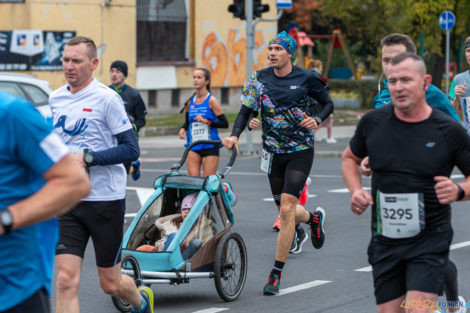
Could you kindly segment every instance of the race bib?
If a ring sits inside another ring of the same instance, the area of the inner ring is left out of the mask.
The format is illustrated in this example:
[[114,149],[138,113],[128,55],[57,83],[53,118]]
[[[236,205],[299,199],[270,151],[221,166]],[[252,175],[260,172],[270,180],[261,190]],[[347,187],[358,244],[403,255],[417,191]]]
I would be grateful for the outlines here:
[[424,229],[425,225],[424,206],[423,195],[418,193],[385,194],[377,191],[379,196],[377,206],[377,214],[380,218],[380,220],[377,224],[377,233],[385,237],[395,239],[408,238],[416,236],[418,234]]
[[264,149],[262,151],[261,164],[260,169],[264,172],[268,174],[270,174],[273,155],[272,153],[268,152]]
[[462,97],[461,102],[462,100],[462,106],[464,115],[467,122],[470,121],[470,97]]
[[193,143],[197,141],[204,140],[209,140],[210,138],[210,128],[207,124],[199,122],[195,122],[191,124],[191,142]]

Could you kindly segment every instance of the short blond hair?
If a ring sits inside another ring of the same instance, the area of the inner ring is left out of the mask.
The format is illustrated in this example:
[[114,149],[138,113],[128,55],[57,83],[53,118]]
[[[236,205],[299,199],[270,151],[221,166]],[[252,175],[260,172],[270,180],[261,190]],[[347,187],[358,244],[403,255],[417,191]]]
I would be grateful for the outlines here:
[[94,42],[91,38],[84,36],[76,36],[69,40],[66,44],[68,46],[74,46],[83,43],[86,45],[87,49],[87,54],[90,60],[94,58],[97,58],[97,50],[96,46]]

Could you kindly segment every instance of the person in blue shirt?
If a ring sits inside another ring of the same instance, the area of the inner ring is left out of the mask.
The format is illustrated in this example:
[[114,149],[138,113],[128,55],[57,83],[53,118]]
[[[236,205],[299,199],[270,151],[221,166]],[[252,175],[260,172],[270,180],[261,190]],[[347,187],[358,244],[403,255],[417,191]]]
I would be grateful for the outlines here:
[[32,104],[3,91],[0,91],[0,156],[2,163],[0,171],[0,312],[25,312],[45,313],[50,312],[49,301],[53,264],[58,236],[58,225],[55,216],[64,213],[90,192],[90,183],[84,171],[69,153],[68,149]]
[[[457,111],[461,110],[462,114],[462,119],[463,125],[467,131],[470,136],[470,72],[468,69],[467,71],[457,74],[452,81],[448,95],[452,102],[454,108]],[[470,37],[467,37],[465,41],[465,57],[468,64],[470,65]]]
[[[220,140],[218,132],[218,128],[228,128],[229,124],[217,99],[211,93],[210,87],[211,79],[211,72],[205,68],[196,68],[193,73],[193,85],[195,89],[195,93],[187,100],[184,107],[180,112],[185,112],[185,124],[181,126],[178,135],[180,139],[186,139],[186,147],[197,141],[204,140]],[[219,160],[219,146],[210,144],[200,144],[191,148],[187,157],[187,168],[189,176],[200,176],[202,166],[203,177],[216,174]]]
[[[385,37],[381,40],[382,52],[382,63],[383,75],[388,76],[389,62],[395,55],[404,52],[416,53],[416,47],[413,42],[408,36],[401,34],[392,34]],[[431,84],[425,93],[427,103],[431,106],[442,111],[452,118],[459,122],[461,121],[455,110],[446,95],[438,88],[435,85]],[[380,80],[379,78],[378,92],[373,101],[373,108],[376,109],[391,103],[391,98],[388,89],[388,82],[386,78],[383,83],[383,90],[380,85]]]

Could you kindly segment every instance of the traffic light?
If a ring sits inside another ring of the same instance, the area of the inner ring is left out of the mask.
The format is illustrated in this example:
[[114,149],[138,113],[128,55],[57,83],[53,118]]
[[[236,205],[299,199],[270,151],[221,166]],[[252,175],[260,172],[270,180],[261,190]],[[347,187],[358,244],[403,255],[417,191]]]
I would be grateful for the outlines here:
[[263,4],[262,5],[261,0],[254,0],[253,5],[253,16],[256,17],[261,17],[262,13],[267,12],[270,10],[269,4]]
[[[245,13],[245,0],[233,0],[233,4],[229,5],[228,7],[228,11],[232,13],[235,18],[239,18],[243,20],[247,19],[246,18]],[[253,17],[256,18],[256,17],[260,18],[262,15],[262,13],[269,11],[269,5],[267,4],[263,4],[262,5],[261,0],[253,0]]]
[[228,6],[228,11],[232,13],[235,18],[239,18],[243,20],[247,19],[246,18],[245,13],[245,0],[233,0],[233,4],[232,4]]

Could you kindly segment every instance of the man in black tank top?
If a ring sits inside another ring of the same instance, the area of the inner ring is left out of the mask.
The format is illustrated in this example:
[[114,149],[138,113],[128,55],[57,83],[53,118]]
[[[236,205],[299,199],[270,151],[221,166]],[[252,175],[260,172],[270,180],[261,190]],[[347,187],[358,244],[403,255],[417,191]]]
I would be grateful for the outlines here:
[[[432,79],[427,75],[424,60],[412,53],[402,53],[392,58],[388,79],[393,106],[389,105],[369,112],[359,122],[356,132],[343,154],[343,178],[352,196],[350,210],[357,215],[361,214],[372,204],[372,236],[368,251],[369,262],[372,266],[377,307],[379,312],[397,312],[403,303],[413,305],[429,300],[431,304],[442,291],[449,251],[453,233],[450,218],[450,203],[457,200],[470,200],[470,139],[460,125],[440,111],[432,108],[426,103],[425,93]],[[368,154],[372,171],[372,195],[362,188],[358,166]],[[455,165],[466,177],[464,182],[455,185],[449,178]]]

